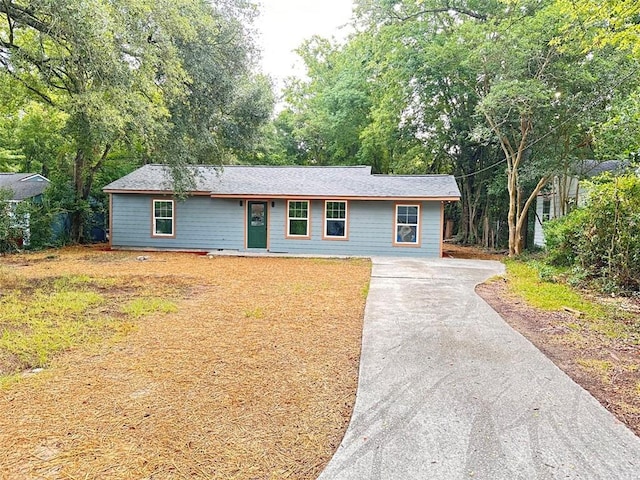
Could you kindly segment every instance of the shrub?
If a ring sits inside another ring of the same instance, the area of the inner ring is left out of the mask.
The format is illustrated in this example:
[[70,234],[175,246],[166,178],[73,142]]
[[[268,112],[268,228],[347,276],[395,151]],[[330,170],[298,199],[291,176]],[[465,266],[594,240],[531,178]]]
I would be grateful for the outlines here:
[[545,229],[548,255],[548,261],[553,264],[577,267],[587,279],[592,280],[603,290],[609,293],[620,291],[640,291],[640,179],[635,174],[613,178],[600,178],[589,184],[589,198],[585,207],[577,210],[562,219],[549,222]]
[[62,236],[55,234],[52,229],[52,223],[61,215],[51,208],[45,197],[44,201],[39,200],[35,201],[25,200],[18,203],[9,202],[12,197],[11,191],[4,189],[0,189],[0,252],[8,252],[26,248],[35,250],[58,245]]
[[624,289],[636,291],[640,290],[640,179],[635,174],[613,179],[605,183],[592,184],[587,207],[589,212],[587,228],[581,238],[579,259],[580,265],[612,290],[611,285]]
[[588,212],[584,209],[579,209],[573,211],[567,216],[557,218],[544,223],[545,244],[547,252],[547,261],[551,264],[557,266],[571,266],[575,263],[579,253],[579,244],[587,224]]
[[21,237],[21,233],[15,220],[15,206],[9,202],[12,197],[12,192],[7,189],[0,189],[0,253],[14,250],[18,247],[19,243],[18,239]]

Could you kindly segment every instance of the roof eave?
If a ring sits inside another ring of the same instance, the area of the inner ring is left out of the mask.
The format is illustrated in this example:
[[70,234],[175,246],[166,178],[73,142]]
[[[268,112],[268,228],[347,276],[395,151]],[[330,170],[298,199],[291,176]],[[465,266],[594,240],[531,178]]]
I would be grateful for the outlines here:
[[[133,194],[156,195],[175,195],[175,192],[171,190],[143,190],[137,189],[133,190],[127,189],[117,189],[119,188],[109,189],[105,188],[102,192],[109,194]],[[183,193],[188,196],[210,196],[210,191],[192,191]]]
[[212,193],[210,198],[247,199],[289,199],[312,200],[323,200],[327,199],[348,200],[388,201],[459,201],[461,196],[374,196],[352,195],[311,195],[289,194],[230,194]]

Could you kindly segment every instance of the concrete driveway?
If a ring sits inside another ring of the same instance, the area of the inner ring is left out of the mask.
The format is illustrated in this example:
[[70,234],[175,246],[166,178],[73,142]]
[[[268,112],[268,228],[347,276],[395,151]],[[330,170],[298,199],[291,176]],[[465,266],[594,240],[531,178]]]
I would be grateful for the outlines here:
[[342,444],[319,480],[350,479],[453,480],[457,479],[506,480],[527,479],[640,479],[640,439],[612,416],[588,393],[577,385],[522,336],[507,325],[474,291],[474,285],[503,272],[503,266],[497,262],[444,259],[430,260],[374,258],[372,279],[366,308],[359,382],[354,414]]

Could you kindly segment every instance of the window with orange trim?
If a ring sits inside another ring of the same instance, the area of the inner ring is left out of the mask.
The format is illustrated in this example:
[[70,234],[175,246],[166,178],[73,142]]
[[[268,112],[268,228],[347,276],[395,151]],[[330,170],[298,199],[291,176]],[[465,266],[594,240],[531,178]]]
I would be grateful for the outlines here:
[[287,235],[293,237],[309,237],[309,201],[288,201],[287,222]]
[[420,227],[419,223],[420,213],[420,209],[419,205],[396,205],[396,219],[395,226],[396,244],[414,245],[418,244]]
[[325,237],[338,238],[347,238],[347,201],[325,201]]

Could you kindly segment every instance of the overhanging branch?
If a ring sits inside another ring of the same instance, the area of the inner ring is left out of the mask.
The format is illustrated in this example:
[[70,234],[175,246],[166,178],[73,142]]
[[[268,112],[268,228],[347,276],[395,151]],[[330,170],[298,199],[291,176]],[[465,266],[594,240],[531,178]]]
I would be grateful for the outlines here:
[[451,5],[447,1],[443,7],[428,9],[424,9],[409,15],[403,16],[393,12],[393,14],[398,20],[402,22],[410,20],[423,15],[454,12],[466,16],[483,21],[487,21],[487,15],[468,9]]
[[51,27],[46,23],[36,18],[31,9],[24,7],[19,7],[4,0],[0,4],[0,13],[4,13],[8,19],[12,19],[14,24],[17,22],[22,23],[40,32],[47,34],[51,34]]

